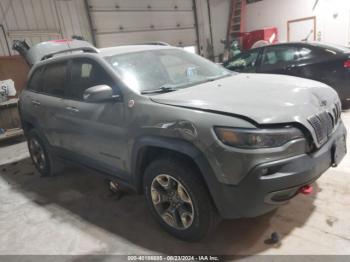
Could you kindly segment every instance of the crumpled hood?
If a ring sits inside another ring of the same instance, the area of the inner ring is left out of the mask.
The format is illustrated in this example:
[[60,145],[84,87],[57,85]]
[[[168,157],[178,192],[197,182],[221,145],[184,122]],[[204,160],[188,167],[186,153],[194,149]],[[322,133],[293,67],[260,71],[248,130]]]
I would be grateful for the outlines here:
[[333,89],[326,85],[319,82],[295,77],[278,75],[262,74],[236,74],[236,75],[173,92],[152,96],[153,101],[164,104],[185,107],[194,108],[238,115],[249,118],[259,124],[270,124],[298,122],[310,128],[307,118],[321,111],[332,108],[339,99],[337,94]]

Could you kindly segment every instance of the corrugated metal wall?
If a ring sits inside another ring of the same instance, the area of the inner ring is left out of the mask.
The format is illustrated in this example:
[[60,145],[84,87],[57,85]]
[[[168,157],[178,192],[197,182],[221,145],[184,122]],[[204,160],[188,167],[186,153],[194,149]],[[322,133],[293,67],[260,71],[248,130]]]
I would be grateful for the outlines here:
[[[91,41],[90,29],[85,6],[83,0],[0,0],[0,29],[0,56],[9,55],[8,46],[11,46],[14,39],[26,40],[31,45],[43,41],[60,38],[69,38],[73,35],[78,35],[82,36],[89,41]],[[16,53],[11,50],[11,54]]]

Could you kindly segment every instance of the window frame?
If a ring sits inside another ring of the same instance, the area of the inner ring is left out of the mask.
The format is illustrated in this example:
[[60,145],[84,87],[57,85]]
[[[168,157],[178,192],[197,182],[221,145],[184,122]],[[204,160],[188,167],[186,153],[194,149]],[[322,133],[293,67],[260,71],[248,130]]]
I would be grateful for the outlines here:
[[87,60],[93,64],[97,65],[98,66],[109,76],[111,81],[113,82],[113,86],[110,86],[115,94],[121,95],[120,96],[120,100],[119,98],[118,102],[122,102],[123,101],[122,96],[123,98],[122,94],[119,81],[116,81],[112,75],[102,63],[96,59],[94,59],[88,56],[77,56],[69,59],[69,63],[68,66],[69,70],[68,79],[68,84],[65,89],[65,93],[64,95],[65,99],[73,101],[83,102],[86,103],[90,103],[81,98],[81,99],[74,97],[69,96],[69,90],[72,86],[73,73],[72,68],[74,60]]

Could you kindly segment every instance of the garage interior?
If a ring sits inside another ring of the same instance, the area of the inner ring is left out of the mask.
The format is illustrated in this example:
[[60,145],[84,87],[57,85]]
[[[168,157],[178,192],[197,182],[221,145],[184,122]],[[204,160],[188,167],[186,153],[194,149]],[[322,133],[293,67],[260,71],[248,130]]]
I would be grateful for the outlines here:
[[[315,41],[350,47],[350,1],[344,0],[142,0],[0,0],[0,81],[12,80],[15,94],[7,94],[0,101],[0,255],[168,255],[206,254],[235,256],[272,255],[350,255],[350,154],[346,155],[338,167],[329,169],[313,185],[313,192],[309,195],[300,194],[278,209],[263,216],[222,221],[213,234],[198,243],[189,243],[178,240],[163,231],[153,219],[147,208],[145,197],[127,192],[121,197],[110,191],[105,177],[83,167],[67,167],[54,177],[42,177],[32,164],[17,110],[18,96],[25,87],[28,73],[30,69],[24,60],[12,47],[13,40],[25,40],[30,47],[41,42],[60,39],[82,38],[99,48],[123,45],[164,42],[198,54],[217,63],[222,63],[230,54],[231,41],[239,34],[238,41],[242,45],[242,38],[252,36],[246,33],[273,27],[273,34],[252,41],[262,40],[268,44],[302,41]],[[342,119],[347,129],[350,130],[350,111],[344,108],[342,112]],[[278,236],[276,241],[271,241],[271,235]]]

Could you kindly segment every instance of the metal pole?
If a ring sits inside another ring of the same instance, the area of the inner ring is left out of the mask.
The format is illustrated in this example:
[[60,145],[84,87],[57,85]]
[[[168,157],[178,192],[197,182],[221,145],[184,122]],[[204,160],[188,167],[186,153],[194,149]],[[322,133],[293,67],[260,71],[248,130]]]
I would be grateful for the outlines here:
[[212,54],[211,60],[213,61],[215,60],[214,47],[213,39],[212,24],[211,15],[210,0],[207,0],[208,15],[209,23],[210,38],[211,44],[211,56]]
[[196,34],[197,40],[197,47],[199,55],[201,51],[200,48],[200,44],[199,33],[198,22],[197,9],[196,4],[196,0],[193,0],[193,8],[195,23]]
[[90,12],[88,0],[85,0],[84,3],[85,3],[85,7],[88,20],[88,22],[90,29],[91,36],[93,45],[96,46],[97,44],[96,38],[93,28],[91,13]]
[[9,45],[8,40],[6,36],[6,33],[3,25],[1,23],[0,26],[2,30],[4,37],[7,47],[9,55],[10,57],[11,55],[11,50]]

